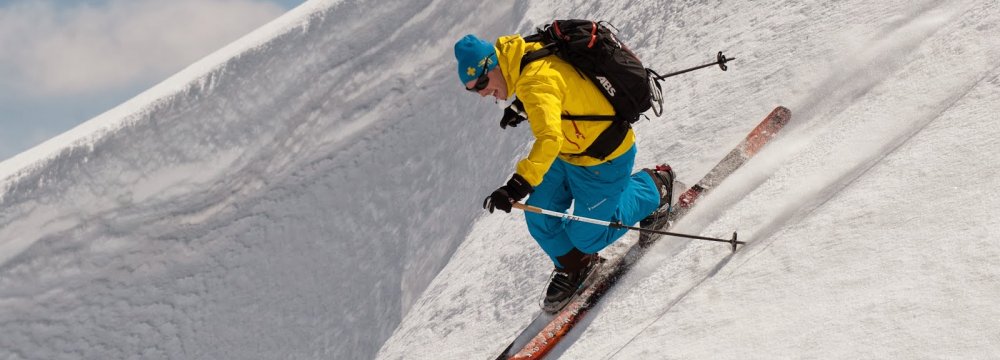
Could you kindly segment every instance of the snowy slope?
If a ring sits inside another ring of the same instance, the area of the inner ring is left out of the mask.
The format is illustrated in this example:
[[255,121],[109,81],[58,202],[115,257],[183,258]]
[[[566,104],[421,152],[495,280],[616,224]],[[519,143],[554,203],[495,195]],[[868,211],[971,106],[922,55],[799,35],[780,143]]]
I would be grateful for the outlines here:
[[[489,24],[464,17],[473,12],[504,13],[504,6],[427,1],[381,1],[377,7],[362,2],[312,1],[194,65],[134,99],[0,166],[0,335],[0,359],[236,358],[371,358],[470,229],[482,192],[508,175],[482,162],[494,154],[515,152],[527,136],[498,137],[480,129],[495,126],[492,104],[467,98],[447,60],[459,29],[509,28],[504,16]],[[490,117],[476,128],[470,121]],[[511,160],[494,160],[505,169]]]
[[[613,2],[590,5],[582,1],[567,5],[531,4],[526,22],[556,16],[609,18],[631,37],[632,47],[654,67],[677,68],[710,59],[711,52],[723,48],[738,59],[726,74],[703,71],[667,82],[668,120],[639,124],[640,164],[669,160],[689,184],[706,171],[773,105],[784,104],[793,109],[793,120],[781,137],[674,228],[680,231],[720,236],[737,229],[749,245],[733,256],[723,245],[666,239],[609,296],[554,356],[570,359],[703,358],[1000,358],[1000,250],[996,239],[1000,234],[1000,126],[995,119],[1000,107],[1000,37],[996,36],[1000,13],[993,2],[755,2],[751,4]],[[544,261],[516,216],[484,218],[379,353],[381,358],[488,358],[496,355],[537,310],[537,300],[551,265]]]

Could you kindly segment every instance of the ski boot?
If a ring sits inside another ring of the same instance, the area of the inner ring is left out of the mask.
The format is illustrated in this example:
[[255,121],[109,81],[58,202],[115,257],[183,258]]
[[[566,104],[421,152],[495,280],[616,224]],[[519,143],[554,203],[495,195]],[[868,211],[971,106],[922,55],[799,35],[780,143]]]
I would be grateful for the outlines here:
[[603,259],[596,254],[584,254],[574,247],[569,253],[557,258],[564,268],[556,267],[552,273],[542,304],[542,310],[553,315],[566,306],[578,291],[584,288],[589,278],[599,266]]
[[[659,193],[660,199],[658,208],[650,215],[640,221],[640,227],[648,229],[661,229],[667,226],[669,215],[672,210],[672,206],[677,200],[678,195],[684,190],[685,185],[675,180],[675,175],[671,167],[666,164],[661,164],[652,169],[643,169],[653,180]],[[649,236],[640,236],[640,240],[649,239]]]

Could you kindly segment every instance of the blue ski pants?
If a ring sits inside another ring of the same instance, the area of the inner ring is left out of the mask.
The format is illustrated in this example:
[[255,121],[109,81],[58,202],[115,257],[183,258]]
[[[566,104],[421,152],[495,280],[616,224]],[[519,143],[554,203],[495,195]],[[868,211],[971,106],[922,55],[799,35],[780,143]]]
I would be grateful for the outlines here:
[[[557,158],[526,202],[529,205],[565,213],[573,202],[573,215],[614,222],[619,221],[627,225],[633,225],[656,210],[659,204],[659,193],[651,177],[644,170],[631,175],[637,147],[633,146],[628,152],[616,158],[595,166],[576,166]],[[573,221],[536,213],[525,213],[528,231],[557,266],[562,267],[556,258],[570,252],[574,247],[587,254],[596,253],[623,236],[627,230]]]

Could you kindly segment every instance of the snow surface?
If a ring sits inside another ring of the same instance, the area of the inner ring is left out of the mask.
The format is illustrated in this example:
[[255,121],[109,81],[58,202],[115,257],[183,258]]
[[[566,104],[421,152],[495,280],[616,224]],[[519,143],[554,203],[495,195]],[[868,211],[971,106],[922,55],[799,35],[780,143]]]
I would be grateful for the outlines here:
[[[411,305],[469,232],[483,193],[502,180],[513,163],[513,155],[530,135],[500,137],[493,131],[495,105],[469,98],[456,79],[450,59],[453,42],[475,23],[462,15],[470,11],[510,11],[469,4],[425,1],[383,1],[378,8],[354,2],[310,2],[196,64],[136,98],[36,148],[0,164],[3,193],[0,206],[0,359],[142,359],[372,358]],[[498,19],[497,30],[511,26]],[[478,127],[469,121],[489,118]]]
[[732,256],[724,245],[664,238],[553,355],[569,359],[704,358],[1000,358],[1000,195],[1000,124],[995,120],[1000,107],[1000,12],[992,1],[763,2],[675,1],[536,2],[380,1],[375,4],[313,0],[120,106],[0,165],[0,359],[142,359],[492,358],[531,320],[551,266],[525,230],[521,213],[483,215],[480,198],[506,179],[531,138],[525,129],[498,130],[499,110],[461,89],[453,74],[452,43],[467,32],[489,37],[528,30],[557,16],[610,19],[648,66],[666,71],[704,63],[719,49],[736,58],[728,72],[705,70],[665,80],[665,116],[638,124],[640,165],[669,161],[687,184],[697,180],[776,104],[791,107],[794,118],[779,138],[702,202],[674,230],[720,237],[736,229],[750,244]]

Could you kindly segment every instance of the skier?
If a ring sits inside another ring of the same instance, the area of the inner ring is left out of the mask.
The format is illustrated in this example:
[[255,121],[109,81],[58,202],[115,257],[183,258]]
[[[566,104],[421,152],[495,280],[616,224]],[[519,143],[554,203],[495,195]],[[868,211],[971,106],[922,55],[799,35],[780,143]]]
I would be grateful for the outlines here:
[[[642,227],[658,227],[665,221],[673,190],[674,172],[664,164],[632,174],[636,150],[634,133],[629,129],[623,140],[607,151],[611,153],[602,159],[583,155],[601,133],[612,126],[612,121],[576,121],[572,115],[614,115],[614,108],[592,81],[580,75],[574,67],[556,56],[548,56],[521,66],[522,56],[543,46],[538,42],[527,42],[519,35],[502,36],[493,44],[473,35],[465,35],[454,46],[459,78],[469,91],[503,100],[516,96],[521,102],[535,140],[528,156],[519,161],[509,181],[485,198],[483,207],[491,213],[496,209],[509,213],[513,204],[529,195],[527,205],[563,212],[573,203],[575,215],[631,225],[639,221]],[[553,313],[565,306],[601,261],[597,253],[621,237],[627,231],[531,213],[525,213],[528,231],[555,265],[543,301],[543,310]]]

